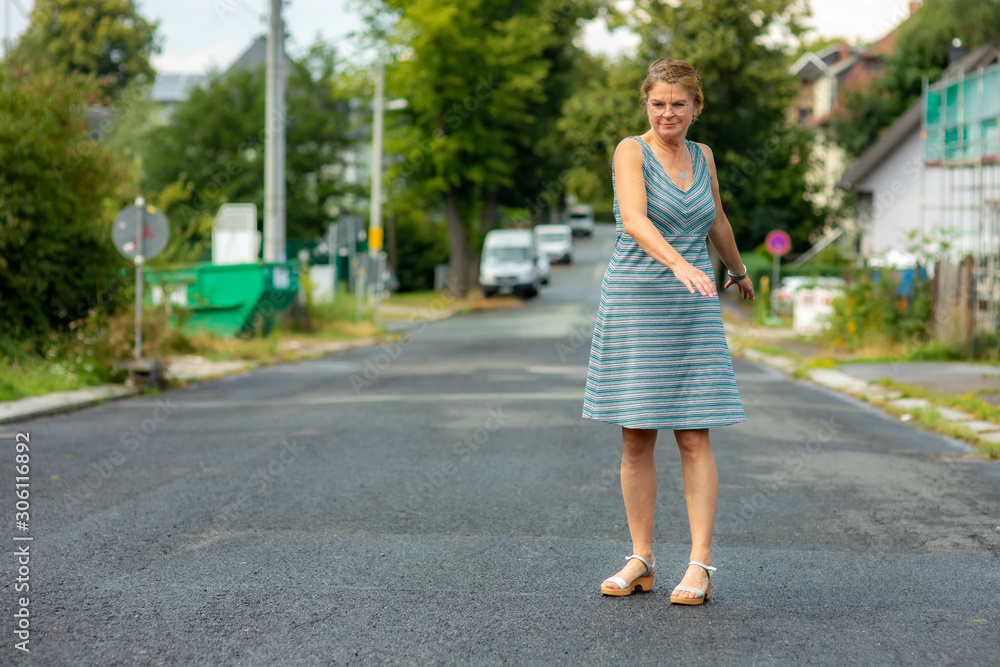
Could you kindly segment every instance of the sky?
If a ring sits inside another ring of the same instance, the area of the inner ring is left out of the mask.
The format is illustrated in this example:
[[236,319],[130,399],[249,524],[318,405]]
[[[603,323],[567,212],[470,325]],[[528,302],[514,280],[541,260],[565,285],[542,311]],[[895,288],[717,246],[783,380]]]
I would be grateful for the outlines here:
[[[149,18],[160,21],[162,53],[153,58],[154,67],[162,73],[203,73],[214,67],[225,68],[249,46],[256,36],[266,31],[268,0],[139,0],[140,11]],[[811,0],[813,16],[810,23],[819,36],[843,36],[852,41],[871,41],[887,33],[908,14],[908,0]],[[293,52],[315,41],[319,34],[336,45],[341,52],[348,55],[353,51],[351,32],[362,28],[357,9],[363,0],[286,0],[285,18],[290,37],[289,50]],[[614,55],[635,46],[636,38],[623,29],[611,34],[601,22],[593,22],[584,32],[584,46],[590,50]],[[10,3],[10,34],[14,39],[26,28],[27,20],[19,7],[29,10],[33,0],[0,0]]]

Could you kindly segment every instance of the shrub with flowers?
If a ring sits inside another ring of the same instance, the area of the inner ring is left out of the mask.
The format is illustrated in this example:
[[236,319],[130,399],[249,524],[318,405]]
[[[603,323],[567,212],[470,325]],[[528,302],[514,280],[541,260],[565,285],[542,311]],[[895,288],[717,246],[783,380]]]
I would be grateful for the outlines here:
[[824,336],[835,345],[852,351],[870,345],[923,342],[930,338],[932,331],[932,309],[930,285],[927,279],[917,276],[910,294],[900,294],[899,282],[885,271],[876,272],[869,268],[858,272],[845,290],[845,294],[833,301],[834,314],[830,317],[830,325]]

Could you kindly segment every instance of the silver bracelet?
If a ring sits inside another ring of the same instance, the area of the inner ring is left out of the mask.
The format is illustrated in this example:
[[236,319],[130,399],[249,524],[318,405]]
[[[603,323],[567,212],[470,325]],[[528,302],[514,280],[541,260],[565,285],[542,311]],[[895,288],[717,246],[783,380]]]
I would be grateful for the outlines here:
[[727,266],[727,273],[732,279],[737,280],[741,280],[747,277],[748,272],[744,264],[744,271],[740,274],[734,274],[730,271],[729,271]]

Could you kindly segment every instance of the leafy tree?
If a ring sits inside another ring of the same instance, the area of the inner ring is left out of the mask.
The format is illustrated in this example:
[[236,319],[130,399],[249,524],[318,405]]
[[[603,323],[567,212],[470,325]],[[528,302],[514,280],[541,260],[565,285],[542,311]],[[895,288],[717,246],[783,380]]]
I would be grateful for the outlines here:
[[948,65],[951,43],[954,38],[960,38],[967,53],[991,41],[1000,43],[1000,0],[926,0],[917,12],[898,28],[894,49],[886,61],[884,75],[864,90],[847,93],[841,101],[842,109],[833,116],[833,137],[852,155],[860,155],[877,140],[878,136],[921,96],[923,77],[936,81]]
[[158,23],[147,21],[139,12],[134,0],[36,0],[27,29],[11,53],[12,60],[32,74],[47,72],[59,75],[81,73],[95,76],[105,92],[114,95],[135,80],[151,82],[156,76],[149,58],[161,50],[156,34]]
[[396,173],[404,173],[419,195],[437,198],[443,208],[449,237],[451,284],[456,293],[465,293],[470,281],[470,233],[474,232],[473,220],[482,209],[482,196],[517,187],[515,177],[527,128],[531,128],[539,119],[539,106],[546,102],[546,79],[553,64],[544,54],[554,41],[552,20],[542,20],[554,4],[541,0],[472,0],[461,2],[382,0],[369,17],[372,24],[387,33],[389,45],[402,55],[390,69],[389,90],[404,93],[409,102],[397,146],[404,158]]
[[567,116],[561,127],[578,145],[592,147],[575,161],[578,166],[571,176],[577,187],[595,188],[598,178],[586,176],[588,171],[609,183],[606,171],[618,141],[626,135],[642,133],[649,128],[644,109],[640,105],[639,91],[648,63],[664,55],[693,63],[702,77],[705,105],[703,114],[692,127],[688,138],[710,145],[715,155],[723,203],[740,247],[753,248],[774,227],[789,231],[796,247],[806,246],[815,228],[823,222],[824,213],[809,200],[811,189],[806,178],[810,156],[810,134],[788,123],[787,110],[796,92],[796,81],[788,73],[788,55],[780,44],[793,41],[805,31],[800,21],[807,13],[796,0],[684,0],[669,3],[662,0],[636,0],[633,11],[617,20],[632,27],[642,38],[638,61],[613,64],[608,74],[583,89],[566,104]]
[[[206,87],[193,90],[188,100],[178,105],[166,127],[154,127],[144,142],[142,152],[147,192],[170,192],[171,210],[189,213],[195,228],[204,231],[199,212],[212,215],[223,202],[247,202],[256,204],[263,219],[266,78],[263,68],[252,70],[237,70],[212,80]],[[324,46],[315,46],[302,58],[291,62],[287,91],[286,146],[286,181],[287,233],[289,238],[312,238],[323,233],[330,219],[336,215],[348,190],[343,184],[339,169],[344,148],[349,145],[348,104],[340,89],[334,53]]]
[[7,68],[0,68],[0,175],[0,335],[21,338],[61,327],[88,314],[97,305],[111,307],[125,297],[126,287],[117,272],[126,265],[113,248],[110,237],[110,220],[123,201],[117,189],[121,183],[131,184],[126,164],[100,144],[84,141],[88,132],[82,108],[95,93],[89,79],[41,76],[24,79],[13,76]]

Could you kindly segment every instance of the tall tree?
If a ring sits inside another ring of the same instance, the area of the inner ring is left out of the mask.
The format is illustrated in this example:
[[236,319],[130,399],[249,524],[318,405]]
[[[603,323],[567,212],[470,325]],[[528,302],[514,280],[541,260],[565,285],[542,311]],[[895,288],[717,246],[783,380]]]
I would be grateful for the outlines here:
[[[704,112],[692,127],[688,138],[710,145],[715,155],[723,201],[740,247],[751,248],[760,243],[768,230],[781,227],[790,233],[797,248],[807,245],[814,229],[824,221],[823,212],[812,203],[807,178],[810,135],[788,123],[787,112],[797,86],[788,72],[788,55],[784,47],[804,32],[801,21],[808,11],[799,0],[636,0],[628,15],[619,16],[619,22],[632,27],[642,38],[638,63],[615,64],[613,74],[584,89],[566,105],[574,120],[563,119],[564,132],[577,135],[581,146],[589,135],[593,148],[579,157],[576,177],[583,179],[587,163],[608,164],[618,141],[627,134],[642,133],[648,126],[638,91],[649,62],[664,56],[689,61],[700,71],[705,99]],[[612,137],[603,127],[615,130]]]
[[[170,192],[173,205],[186,205],[188,210],[212,212],[226,202],[254,202],[263,216],[263,192],[266,82],[263,67],[255,70],[237,70],[212,80],[206,87],[193,90],[187,100],[178,105],[166,127],[153,127],[142,148],[146,189],[151,192]],[[309,239],[322,234],[328,221],[338,213],[348,189],[342,184],[342,151],[350,144],[347,98],[340,85],[335,54],[327,47],[316,45],[301,58],[292,60],[287,89],[286,172],[287,231],[289,238]]]
[[408,145],[402,166],[418,189],[442,202],[449,237],[451,288],[464,294],[471,282],[469,237],[476,215],[482,211],[482,196],[514,185],[518,153],[526,130],[538,121],[537,107],[545,102],[545,85],[552,63],[543,55],[553,42],[553,22],[541,18],[551,4],[543,0],[468,0],[464,2],[381,0],[371,22],[387,28],[389,45],[402,55],[390,70],[390,90],[404,94],[409,101],[404,132]]
[[134,0],[36,0],[27,29],[12,52],[12,60],[30,73],[49,72],[58,75],[81,73],[95,76],[104,91],[113,96],[134,80],[152,82],[156,75],[149,58],[160,51],[157,35],[158,23],[146,20],[139,12]]
[[94,93],[85,79],[44,76],[19,78],[0,66],[0,192],[0,336],[25,337],[65,325],[84,316],[98,303],[110,307],[125,297],[123,284],[115,274],[125,263],[114,250],[110,237],[110,221],[122,202],[116,189],[120,183],[130,183],[126,164],[101,145],[84,141],[88,134],[83,108]]
[[923,77],[935,81],[949,64],[950,47],[953,39],[960,38],[966,51],[970,51],[990,42],[1000,43],[1000,0],[925,0],[922,6],[898,28],[893,51],[887,59],[884,75],[863,90],[844,94],[839,112],[834,115],[833,124],[834,138],[851,154],[858,156],[877,140],[878,136],[921,96]]

